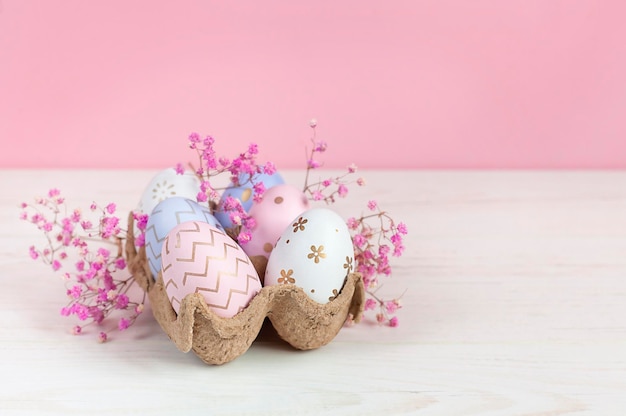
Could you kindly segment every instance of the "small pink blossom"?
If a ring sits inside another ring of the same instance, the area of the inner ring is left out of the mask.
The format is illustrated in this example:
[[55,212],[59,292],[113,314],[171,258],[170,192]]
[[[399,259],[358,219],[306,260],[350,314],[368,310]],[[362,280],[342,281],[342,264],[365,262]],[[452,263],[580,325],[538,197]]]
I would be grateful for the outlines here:
[[37,251],[34,246],[30,246],[29,249],[29,254],[32,259],[35,260],[39,257],[39,253]]
[[377,202],[374,200],[369,200],[367,204],[368,209],[372,211],[376,210],[377,206]]
[[343,197],[347,196],[348,192],[348,189],[344,184],[340,184],[338,188],[338,195],[343,198]]
[[100,332],[98,337],[98,341],[101,343],[105,343],[107,341],[108,337],[106,333],[104,332]]
[[257,224],[255,219],[253,218],[255,217],[247,216],[242,221],[243,225],[250,230],[254,229],[255,228]]
[[264,166],[263,167],[263,172],[268,175],[272,175],[276,173],[276,169],[275,165],[271,162],[266,162]]
[[352,164],[348,166],[348,169],[347,167],[349,173],[356,173],[357,169],[357,167],[353,162]]
[[318,141],[314,143],[314,146],[313,151],[315,152],[322,153],[326,151],[327,149],[327,143],[324,141]]
[[308,168],[311,169],[315,169],[320,167],[321,165],[319,162],[313,159],[309,159],[307,163]]
[[126,262],[124,258],[122,257],[120,257],[116,259],[114,265],[115,263],[115,268],[118,270],[122,270],[126,268]]
[[241,231],[243,232],[240,232],[237,238],[238,243],[240,244],[244,244],[248,243],[251,239],[251,235],[250,233],[246,231]]
[[51,266],[54,271],[58,271],[62,266],[60,262],[59,261],[55,259],[52,263]]
[[135,243],[137,247],[143,247],[145,244],[145,235],[143,234],[141,234],[135,238]]
[[75,209],[72,214],[70,218],[73,223],[77,223],[80,221],[81,217],[81,211],[77,209]]
[[395,313],[398,308],[398,303],[394,300],[390,300],[392,301],[388,301],[384,302],[384,306],[386,311],[391,314]]
[[196,198],[198,202],[207,202],[208,198],[206,193],[202,192],[198,192]]
[[347,221],[347,225],[350,230],[355,230],[358,228],[359,224],[359,223],[354,217],[350,217]]
[[399,222],[397,226],[398,233],[403,234],[401,235],[406,235],[408,232],[406,224],[402,223],[404,222]]
[[124,318],[120,318],[119,322],[118,323],[118,328],[121,332],[122,331],[126,330],[129,326],[130,322],[128,319]]
[[115,305],[116,309],[126,309],[129,303],[129,299],[127,295],[123,294],[119,294],[115,299]]
[[255,202],[261,202],[261,201],[266,190],[263,182],[258,182],[253,185],[254,198],[253,196],[254,203]]
[[364,186],[366,183],[364,178],[358,178],[356,182],[358,186]]
[[182,175],[185,173],[185,169],[183,165],[180,162],[176,164],[175,169],[177,175]]
[[116,209],[116,204],[114,203],[109,203],[105,208],[108,213],[112,215],[113,214],[115,213]]
[[365,303],[364,308],[364,310],[373,310],[377,306],[377,302],[374,299],[368,298]]
[[367,238],[366,238],[361,234],[357,234],[353,236],[353,242],[355,246],[360,248],[361,247],[365,246],[367,242]]
[[392,327],[397,327],[399,325],[398,318],[395,316],[389,320],[389,326]]
[[67,290],[67,295],[71,297],[72,298],[76,299],[80,298],[81,295],[83,290],[81,286],[79,285],[74,285],[72,288]]

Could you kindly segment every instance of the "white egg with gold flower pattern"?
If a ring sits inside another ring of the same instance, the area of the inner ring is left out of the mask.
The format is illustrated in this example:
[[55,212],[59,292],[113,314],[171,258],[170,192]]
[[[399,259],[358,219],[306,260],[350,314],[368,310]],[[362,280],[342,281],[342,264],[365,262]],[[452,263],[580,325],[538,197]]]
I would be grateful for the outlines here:
[[332,210],[324,208],[313,208],[304,212],[294,219],[283,232],[269,258],[266,270],[264,284],[268,286],[286,284],[293,284],[303,289],[310,298],[319,303],[324,304],[334,299],[340,291],[348,274],[354,270],[354,247],[346,224],[342,218]]

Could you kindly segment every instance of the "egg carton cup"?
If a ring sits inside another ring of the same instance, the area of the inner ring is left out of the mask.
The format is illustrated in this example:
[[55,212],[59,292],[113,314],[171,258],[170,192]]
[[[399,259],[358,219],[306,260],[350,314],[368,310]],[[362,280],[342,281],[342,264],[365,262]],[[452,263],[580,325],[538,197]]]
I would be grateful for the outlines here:
[[[233,360],[247,351],[259,333],[267,316],[279,337],[295,348],[301,350],[316,349],[329,343],[339,332],[350,314],[355,322],[360,322],[365,301],[365,291],[360,273],[351,273],[347,276],[341,291],[333,300],[325,304],[318,303],[309,298],[302,289],[291,284],[263,287],[246,308],[231,318],[220,317],[208,307],[203,297],[197,293],[189,294],[182,300],[178,315],[173,309],[166,293],[161,273],[154,280],[149,268],[144,246],[136,250],[133,232],[133,213],[129,217],[129,233],[125,247],[129,268],[136,282],[147,292],[155,319],[181,352],[192,351],[207,364],[223,364]],[[260,276],[264,274],[267,261],[263,256],[250,258]]]

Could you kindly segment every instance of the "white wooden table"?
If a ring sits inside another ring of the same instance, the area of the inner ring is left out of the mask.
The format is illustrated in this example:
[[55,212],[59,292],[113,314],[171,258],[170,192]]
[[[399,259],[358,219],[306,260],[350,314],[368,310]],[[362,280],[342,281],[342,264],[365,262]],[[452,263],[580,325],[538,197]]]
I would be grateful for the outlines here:
[[[44,414],[106,414],[179,415],[260,414],[287,415],[312,414],[378,415],[393,414],[448,415],[626,415],[626,172],[483,172],[377,171],[363,172],[369,186],[355,190],[335,209],[345,216],[356,213],[372,198],[409,226],[406,255],[395,263],[395,275],[382,289],[391,295],[406,291],[398,328],[380,327],[370,321],[341,331],[332,343],[315,351],[299,352],[276,340],[256,341],[245,355],[224,366],[206,366],[194,355],[180,353],[147,312],[134,327],[99,345],[93,333],[76,337],[68,333],[74,322],[57,313],[65,301],[64,285],[47,267],[28,258],[27,247],[42,237],[34,227],[18,220],[18,204],[57,186],[65,193],[70,206],[88,207],[93,199],[103,203],[115,200],[121,210],[131,211],[154,171],[4,171],[0,172],[0,415]],[[300,185],[303,172],[282,172],[289,182]]]

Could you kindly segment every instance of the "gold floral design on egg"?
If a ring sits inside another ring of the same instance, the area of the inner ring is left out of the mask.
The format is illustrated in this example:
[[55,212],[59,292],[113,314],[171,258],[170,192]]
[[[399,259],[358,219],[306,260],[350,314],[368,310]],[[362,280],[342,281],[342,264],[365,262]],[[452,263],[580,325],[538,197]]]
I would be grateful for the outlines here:
[[334,294],[328,298],[330,302],[331,301],[332,301],[336,299],[339,294],[338,290],[337,289],[333,289],[332,293]]
[[353,260],[351,257],[347,256],[346,257],[346,263],[344,263],[343,268],[346,269],[346,274],[348,274],[352,272],[353,268]]
[[168,191],[170,196],[176,196],[176,191],[171,189],[174,188],[174,184],[168,184],[167,180],[165,180],[161,183],[157,183],[152,190],[153,195],[152,198],[158,200],[159,202],[162,201],[168,197]]
[[294,223],[292,225],[294,228],[293,232],[295,233],[299,230],[300,231],[304,231],[305,229],[305,225],[308,221],[308,219],[304,219],[303,217],[299,217],[299,219]]
[[324,247],[325,246],[321,245],[317,249],[313,244],[311,247],[311,252],[307,256],[308,259],[313,259],[316,264],[320,262],[320,259],[326,258],[326,253],[323,253]]
[[292,277],[293,273],[293,272],[292,268],[287,271],[286,272],[283,268],[280,273],[281,273],[281,277],[278,278],[277,281],[280,284],[291,284],[295,283],[296,279]]

